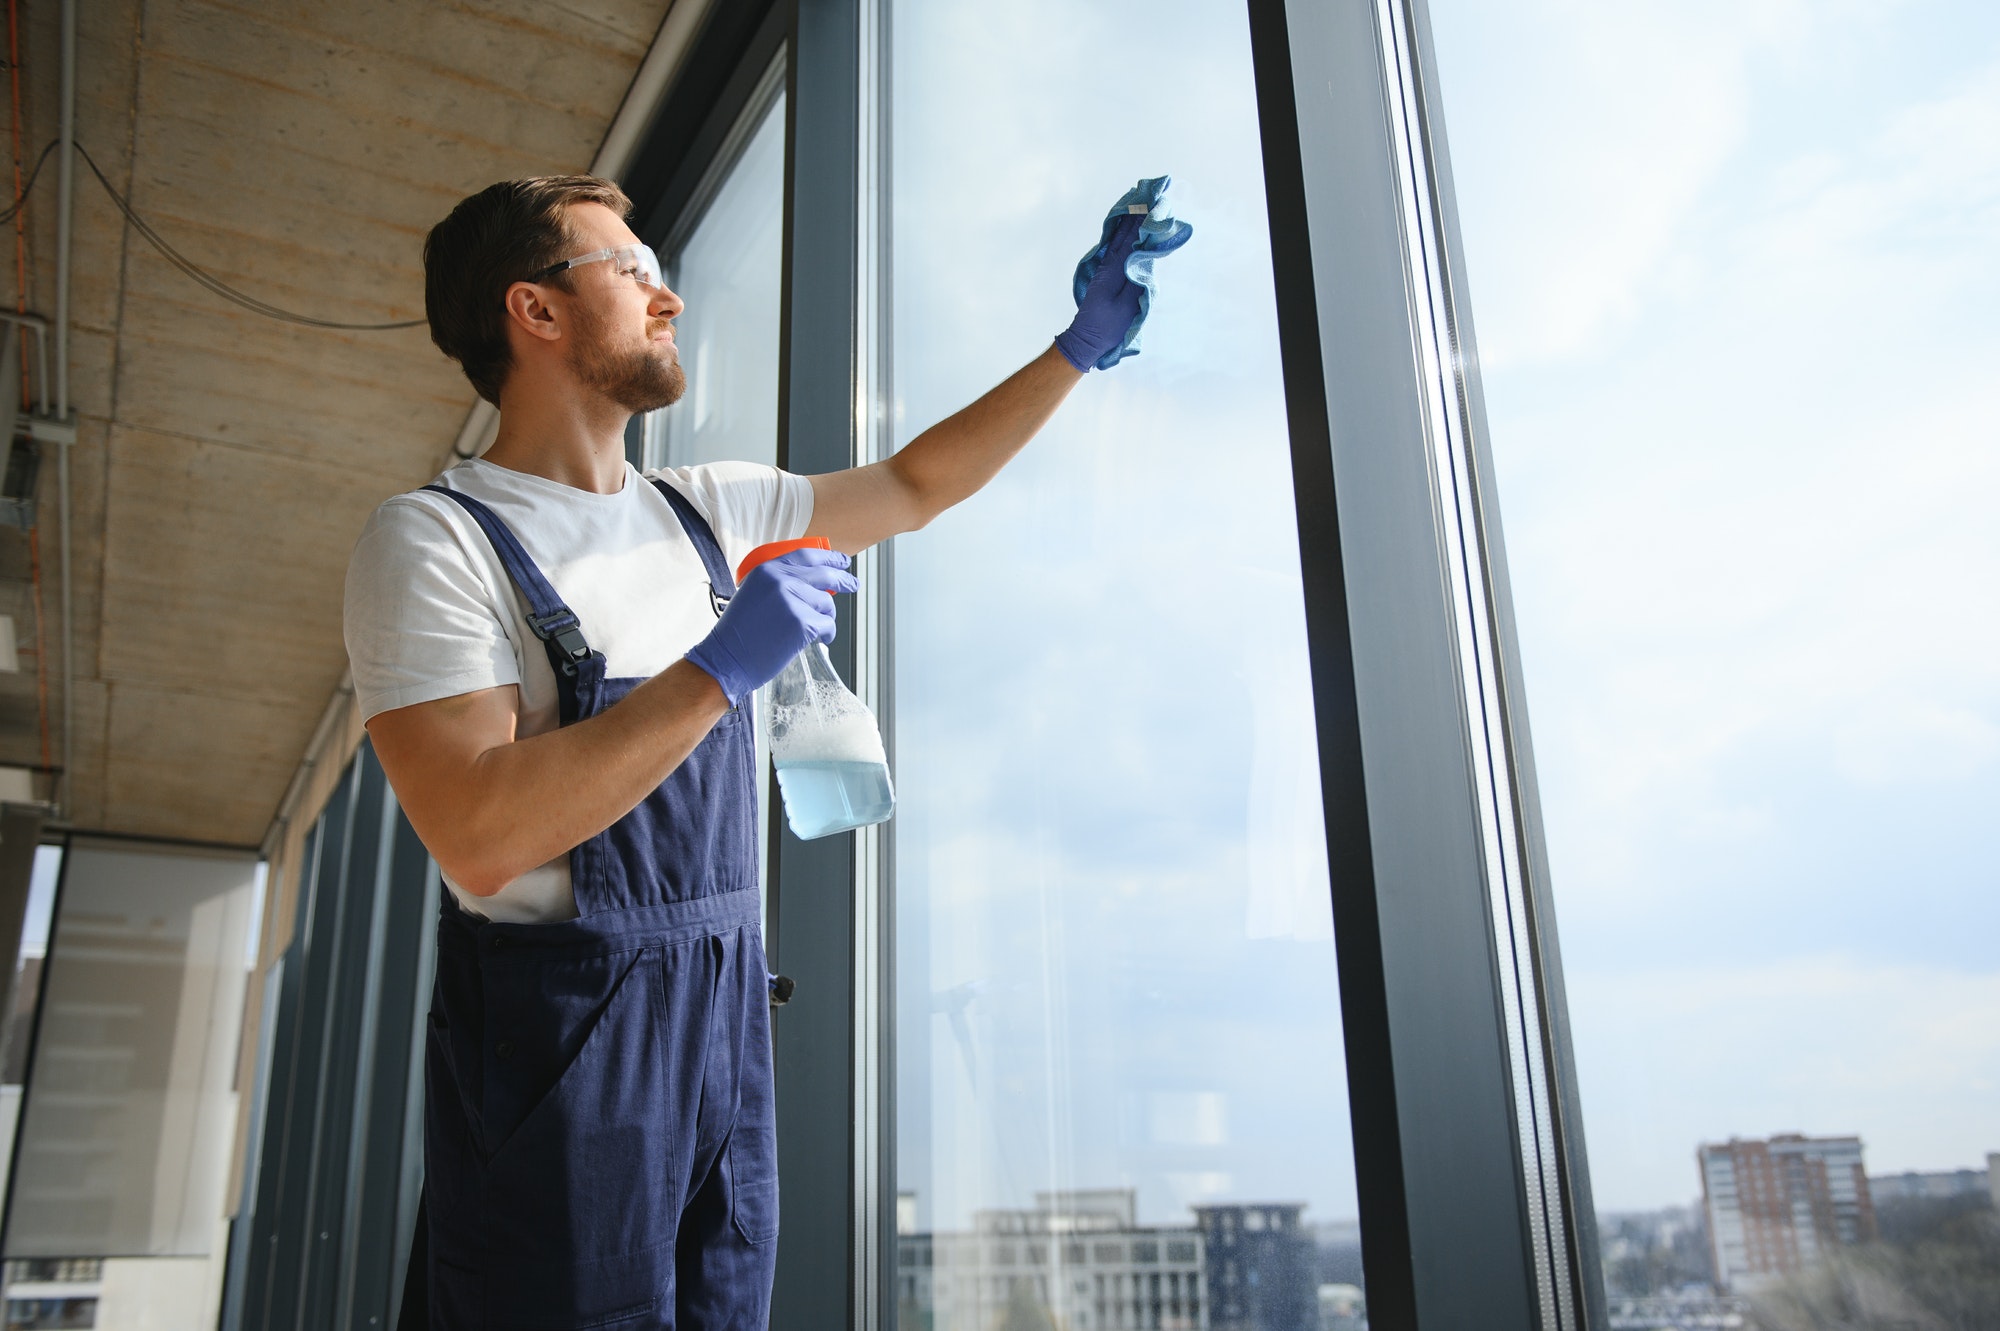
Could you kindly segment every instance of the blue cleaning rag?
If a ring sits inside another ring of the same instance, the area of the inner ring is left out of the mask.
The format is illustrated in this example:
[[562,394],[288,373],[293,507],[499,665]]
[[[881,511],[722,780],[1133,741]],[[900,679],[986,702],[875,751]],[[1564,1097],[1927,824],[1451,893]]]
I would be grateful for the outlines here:
[[1073,295],[1080,305],[1085,291],[1102,264],[1117,223],[1128,215],[1143,214],[1138,240],[1125,264],[1126,277],[1141,288],[1138,313],[1120,343],[1094,362],[1096,370],[1109,369],[1127,356],[1138,354],[1141,329],[1148,315],[1154,287],[1153,266],[1156,259],[1180,248],[1192,236],[1192,225],[1173,216],[1164,197],[1172,177],[1166,175],[1143,179],[1117,201],[1106,216],[1099,242],[1078,262],[1073,283]]

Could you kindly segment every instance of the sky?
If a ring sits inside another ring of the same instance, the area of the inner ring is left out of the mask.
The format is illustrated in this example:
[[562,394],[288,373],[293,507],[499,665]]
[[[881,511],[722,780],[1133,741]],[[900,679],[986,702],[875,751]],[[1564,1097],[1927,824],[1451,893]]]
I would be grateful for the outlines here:
[[[1137,357],[1086,382],[1024,456],[979,497],[895,545],[899,1187],[914,1193],[920,1227],[963,1228],[979,1207],[1031,1205],[1040,1189],[1134,1187],[1143,1221],[1187,1223],[1191,1203],[1294,1200],[1320,1221],[1354,1215],[1354,1191],[1285,424],[1248,38],[1240,6],[1168,0],[1137,25],[1118,7],[1035,0],[1005,6],[910,0],[895,7],[892,365],[897,442],[955,409],[1043,350],[1074,313],[1069,277],[1114,202],[1142,176],[1172,175],[1171,205],[1196,228],[1191,243],[1159,264],[1161,288]],[[1172,96],[1142,99],[1103,68],[1110,46]]]
[[2000,273],[2000,10],[1920,0],[1486,4],[1432,0],[1431,11],[1536,746],[1596,1196],[1601,1211],[1661,1205],[1697,1194],[1696,1142],[1788,1131],[1861,1134],[1871,1172],[1982,1166],[2000,1138],[2000,549],[1994,307]]
[[[1973,1166],[2000,1146],[1999,645],[1993,352],[2000,202],[2000,12],[1921,0],[1430,3],[1545,813],[1596,1201],[1601,1212],[1682,1204],[1698,1193],[1697,1144],[1782,1131],[1861,1134],[1872,1171]],[[893,6],[891,432],[899,445],[1039,352],[1070,317],[1069,273],[1112,201],[1138,177],[1166,173],[1194,241],[1165,261],[1141,356],[1089,381],[989,490],[896,545],[894,564],[899,1187],[914,1193],[920,1228],[963,1228],[980,1207],[1030,1205],[1039,1189],[1132,1186],[1145,1221],[1180,1221],[1200,1201],[1298,1200],[1317,1221],[1354,1214],[1353,1181],[1258,139],[1241,5],[1160,0],[1140,25],[1109,3],[901,0]]]

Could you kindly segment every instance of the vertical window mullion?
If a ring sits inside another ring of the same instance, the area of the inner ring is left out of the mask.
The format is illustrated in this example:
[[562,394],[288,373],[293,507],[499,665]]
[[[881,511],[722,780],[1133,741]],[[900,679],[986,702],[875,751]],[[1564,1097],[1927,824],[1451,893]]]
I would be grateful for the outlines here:
[[[857,1102],[853,1220],[856,1236],[855,1327],[875,1331],[894,1326],[898,1268],[895,1150],[893,850],[894,820],[859,830],[854,839],[857,911],[856,986],[856,1056]],[[888,210],[888,13],[886,0],[856,0],[855,195],[855,325],[854,424],[858,466],[886,457],[892,446]],[[857,564],[854,688],[878,719],[893,773],[895,761],[891,619],[893,611],[894,540],[861,554]]]
[[1575,1327],[1590,1304],[1588,1185],[1570,1157],[1581,1152],[1526,734],[1468,318],[1422,0],[1331,6],[1252,0],[1273,234],[1292,237],[1276,258],[1311,633],[1351,1081],[1371,1319],[1381,1325]]
[[[871,1153],[869,1098],[859,1077],[871,1002],[857,972],[868,920],[854,842],[847,834],[803,843],[773,817],[769,915],[774,964],[797,982],[795,999],[777,1013],[773,1028],[780,1172],[786,1196],[771,1319],[773,1326],[826,1325],[829,1308],[843,1308],[848,1327],[866,1315],[874,1279],[862,1274],[870,1249],[861,1222],[869,1191],[859,1176]],[[857,426],[859,202],[860,8],[856,0],[799,0],[793,9],[786,105],[786,171],[780,335],[779,466],[813,475],[852,467],[860,454]],[[856,678],[858,611],[851,598],[843,598],[831,654],[844,679]]]

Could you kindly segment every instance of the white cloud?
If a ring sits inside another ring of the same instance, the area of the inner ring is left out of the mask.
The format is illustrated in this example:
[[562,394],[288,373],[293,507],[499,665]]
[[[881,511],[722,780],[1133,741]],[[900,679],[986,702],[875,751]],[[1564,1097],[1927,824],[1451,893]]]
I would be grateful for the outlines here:
[[1811,824],[1783,824],[1735,790],[1744,765],[1830,772],[1862,785],[1994,781],[2000,774],[2000,617],[1983,612],[2000,580],[2000,532],[1989,497],[2000,491],[1990,373],[2000,342],[1985,313],[2000,290],[1989,219],[2000,207],[2000,63],[1902,111],[1848,151],[1812,160],[1704,241],[1702,285],[1648,306],[1645,323],[1613,364],[1576,360],[1519,379],[1488,377],[1537,738],[1569,893],[1625,892],[1646,860],[1667,884],[1687,866],[1666,864],[1648,834],[1667,815],[1718,845],[1822,836]]
[[1974,1166],[2000,1143],[2000,975],[1877,965],[1845,956],[1819,956],[1745,967],[1571,968],[1569,987],[1596,1201],[1600,1211],[1651,1206],[1699,1194],[1693,1154],[1698,1143],[1792,1131],[1861,1134],[1870,1173]]
[[[1481,356],[1490,367],[1527,366],[1612,355],[1645,317],[1650,303],[1702,285],[1702,256],[1692,247],[1701,228],[1739,209],[1737,171],[1758,127],[1801,81],[1859,79],[1897,18],[1949,31],[1934,14],[1902,15],[1912,0],[1658,0],[1607,5],[1589,0],[1539,0],[1508,6],[1441,0],[1431,6],[1459,195],[1475,198],[1481,225],[1466,232],[1475,300],[1482,315],[1499,308],[1507,318],[1479,320]],[[1790,165],[1788,179],[1810,178],[1811,160]]]
[[[1543,0],[1521,6],[1445,3],[1432,6],[1459,195],[1479,197],[1483,228],[1467,232],[1478,309],[1505,308],[1510,318],[1480,321],[1482,357],[1494,367],[1585,353],[1613,325],[1632,319],[1709,183],[1746,132],[1747,59],[1789,25],[1790,3],[1692,3],[1676,0],[1607,5],[1586,0]],[[1502,158],[1480,154],[1486,123],[1497,119],[1534,144]]]
[[[1934,1],[1748,6],[1733,15],[1702,5],[1595,6],[1554,0],[1509,10],[1433,0],[1491,419],[1600,1207],[1649,1206],[1693,1195],[1698,1140],[1784,1131],[1861,1131],[1874,1169],[1963,1166],[2000,1147],[2000,977],[1978,973],[2000,927],[2000,626],[1993,589],[2000,584],[2000,443],[1993,400],[2000,291],[2000,55],[1989,10]],[[1661,163],[1659,176],[1633,184],[1612,159]],[[1668,88],[1681,78],[1702,103],[1684,121]],[[1628,79],[1637,109],[1604,87]]]

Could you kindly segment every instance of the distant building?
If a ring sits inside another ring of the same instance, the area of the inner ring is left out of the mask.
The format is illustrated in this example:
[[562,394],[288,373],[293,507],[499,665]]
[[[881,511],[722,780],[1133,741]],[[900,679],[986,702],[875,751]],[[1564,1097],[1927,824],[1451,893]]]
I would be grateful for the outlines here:
[[[898,1300],[901,1326],[939,1331],[990,1331],[997,1327],[1051,1327],[1069,1331],[1116,1331],[1123,1328],[1156,1328],[1160,1331],[1209,1331],[1202,1233],[1193,1226],[1143,1226],[1137,1223],[1135,1192],[1129,1188],[1038,1193],[1035,1209],[978,1211],[971,1232],[902,1233],[899,1237]],[[914,1220],[913,1202],[899,1206],[899,1229],[906,1209]]]
[[1986,1196],[1989,1192],[1989,1170],[1968,1168],[1952,1171],[1916,1172],[1869,1176],[1868,1183],[1872,1202],[1878,1206],[1885,1203],[1909,1201],[1942,1201],[1968,1196]]
[[1320,1324],[1316,1272],[1317,1246],[1300,1220],[1303,1204],[1252,1203],[1196,1206],[1197,1224],[1204,1239],[1211,1331],[1317,1331]]
[[1987,1155],[1987,1171],[1990,1199],[1995,1210],[2000,1212],[2000,1151]]
[[1698,1151],[1717,1288],[1726,1292],[1750,1288],[1815,1263],[1829,1248],[1866,1242],[1876,1237],[1876,1222],[1859,1137],[1810,1138],[1794,1134],[1763,1140],[1732,1140],[1723,1145],[1703,1144]]
[[1318,1331],[1367,1331],[1365,1294],[1359,1286],[1346,1283],[1325,1283],[1317,1287]]
[[1705,1208],[1697,1204],[1638,1212],[1602,1213],[1597,1218],[1599,1249],[1608,1297],[1624,1298],[1697,1293],[1706,1297],[1714,1283]]

